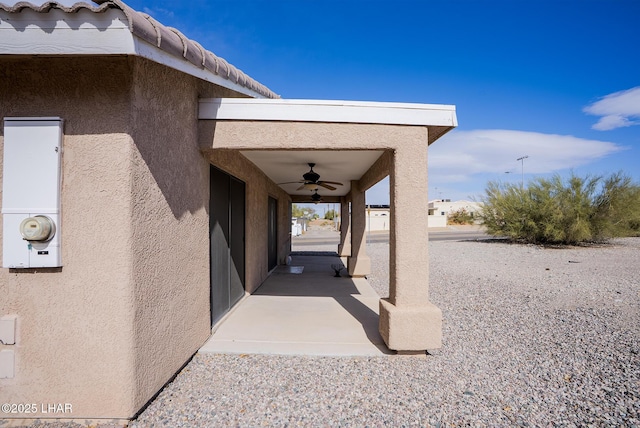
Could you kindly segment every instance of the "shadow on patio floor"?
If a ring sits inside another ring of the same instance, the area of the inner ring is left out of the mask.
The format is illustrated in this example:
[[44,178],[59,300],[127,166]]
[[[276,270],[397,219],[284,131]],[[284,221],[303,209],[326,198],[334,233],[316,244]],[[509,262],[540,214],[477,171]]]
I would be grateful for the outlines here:
[[206,344],[200,349],[200,353],[249,353],[299,355],[369,356],[376,356],[395,353],[388,349],[378,331],[378,307],[379,297],[364,278],[335,277],[331,265],[343,263],[337,254],[317,253],[293,254],[291,266],[278,266],[256,292],[241,302],[219,326]]

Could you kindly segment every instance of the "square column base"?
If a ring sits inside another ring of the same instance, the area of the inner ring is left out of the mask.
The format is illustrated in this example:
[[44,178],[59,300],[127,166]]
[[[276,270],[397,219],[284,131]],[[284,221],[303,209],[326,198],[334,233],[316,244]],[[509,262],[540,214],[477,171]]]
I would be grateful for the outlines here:
[[367,256],[361,256],[357,257],[347,257],[347,266],[349,275],[353,277],[363,277],[369,275],[371,272],[371,259]]
[[346,242],[343,244],[339,244],[338,247],[338,255],[341,257],[350,257],[351,255],[351,247],[350,243]]
[[394,305],[386,299],[381,299],[379,307],[380,314],[379,323],[379,331],[389,349],[399,351],[423,351],[433,349],[438,349],[442,347],[442,312],[438,307],[428,302],[424,304],[413,306],[403,306],[399,307]]

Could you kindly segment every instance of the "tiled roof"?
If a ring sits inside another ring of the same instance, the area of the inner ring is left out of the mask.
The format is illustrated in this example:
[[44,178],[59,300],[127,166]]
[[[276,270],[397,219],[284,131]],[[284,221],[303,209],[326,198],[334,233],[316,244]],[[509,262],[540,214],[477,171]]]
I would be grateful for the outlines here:
[[54,1],[48,2],[41,5],[35,5],[28,2],[19,2],[12,6],[8,6],[0,3],[0,9],[10,13],[18,13],[25,9],[29,9],[41,13],[46,13],[53,9],[58,9],[70,14],[83,10],[88,10],[94,13],[100,13],[110,9],[120,9],[127,18],[131,33],[137,37],[176,57],[181,58],[200,68],[205,69],[221,77],[268,98],[279,98],[279,96],[220,57],[205,49],[201,45],[185,36],[177,29],[165,26],[147,14],[136,11],[119,0],[93,0],[98,6],[84,2],[78,2],[71,6],[66,6]]

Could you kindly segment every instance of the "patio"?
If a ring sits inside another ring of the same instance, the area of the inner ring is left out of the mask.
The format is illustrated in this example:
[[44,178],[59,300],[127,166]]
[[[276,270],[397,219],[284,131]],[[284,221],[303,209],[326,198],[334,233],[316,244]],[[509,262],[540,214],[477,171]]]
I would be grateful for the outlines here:
[[348,278],[344,269],[340,278],[334,276],[333,264],[344,265],[335,252],[293,254],[291,265],[277,267],[255,293],[245,298],[222,322],[199,352],[208,353],[349,356],[377,356],[394,353],[388,349],[378,331],[380,297],[371,287],[365,278]]

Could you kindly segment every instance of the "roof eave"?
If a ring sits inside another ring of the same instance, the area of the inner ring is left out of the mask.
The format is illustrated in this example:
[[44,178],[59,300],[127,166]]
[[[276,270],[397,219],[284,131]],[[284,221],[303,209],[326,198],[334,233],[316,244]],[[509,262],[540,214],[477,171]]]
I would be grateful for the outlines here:
[[183,35],[179,31],[163,25],[147,15],[136,11],[118,0],[108,1],[100,0],[100,7],[81,2],[69,7],[55,2],[48,2],[42,5],[20,2],[10,7],[0,3],[0,55],[133,55],[146,58],[191,75],[254,98],[279,98],[279,96],[232,65]]
[[328,100],[270,99],[204,98],[199,101],[199,119],[228,120],[311,122],[379,124],[418,126],[426,126],[429,130],[428,140],[430,144],[457,126],[456,106],[451,105],[407,103],[369,102]]

